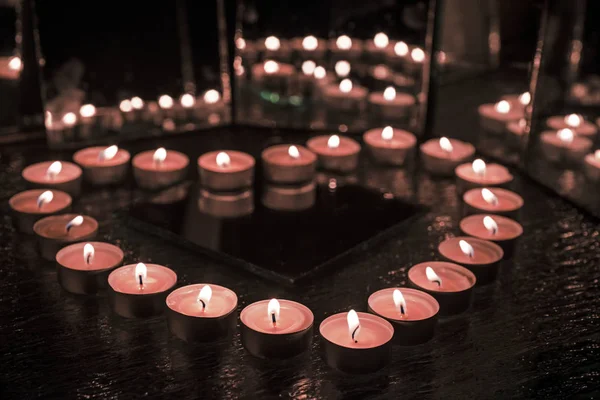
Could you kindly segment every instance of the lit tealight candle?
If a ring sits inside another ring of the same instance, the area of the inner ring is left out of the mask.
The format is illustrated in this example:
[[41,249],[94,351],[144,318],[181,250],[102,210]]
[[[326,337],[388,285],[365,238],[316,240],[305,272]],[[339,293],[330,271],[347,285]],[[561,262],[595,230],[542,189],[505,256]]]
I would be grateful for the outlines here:
[[185,178],[189,162],[189,158],[184,154],[173,150],[168,151],[162,147],[154,151],[147,151],[137,154],[133,159],[133,166],[134,176],[137,183],[141,188],[152,190],[161,189],[179,182]]
[[215,151],[204,154],[198,158],[197,164],[201,183],[204,187],[217,191],[229,191],[248,188],[252,186],[254,175],[254,169],[255,161],[253,157],[246,153],[230,150],[225,151]]
[[409,49],[408,45],[404,42],[402,41],[398,41],[394,46],[394,54],[399,57],[405,57],[409,54]]
[[31,165],[25,168],[22,172],[22,176],[27,182],[29,186],[36,188],[49,188],[63,191],[68,193],[74,197],[78,197],[81,191],[82,169],[75,164],[63,161],[56,161],[52,162],[42,162]]
[[94,218],[75,214],[64,214],[58,215],[48,216],[37,221],[33,226],[33,230],[38,238],[40,252],[43,258],[53,262],[58,251],[69,244],[92,239],[96,236],[98,228],[98,223]]
[[477,284],[486,284],[491,282],[496,278],[500,263],[503,257],[503,251],[500,246],[490,241],[471,237],[456,237],[447,239],[440,243],[438,250],[442,256],[452,262],[465,266],[473,272],[477,279]]
[[378,32],[374,37],[372,42],[373,46],[373,48],[380,51],[385,50],[385,49],[389,44],[389,38],[385,33],[381,32]]
[[585,120],[583,116],[575,113],[564,116],[554,116],[549,118],[546,122],[550,130],[554,130],[558,131],[567,128],[572,130],[574,134],[592,139],[597,132],[597,127],[594,123]]
[[116,246],[107,243],[97,242],[88,242],[84,243],[76,243],[65,247],[56,253],[57,271],[57,278],[60,284],[66,291],[76,294],[96,294],[98,291],[106,288],[109,273],[117,267],[122,264],[124,255],[121,249]]
[[366,131],[362,137],[374,160],[380,163],[389,165],[400,166],[404,165],[409,156],[413,153],[416,143],[416,137],[411,133],[407,131],[387,126],[383,128],[376,128]]
[[16,194],[9,199],[9,203],[12,213],[14,225],[19,232],[33,234],[33,226],[37,221],[46,216],[64,213],[70,209],[72,202],[71,196],[64,192],[56,190],[33,189]]
[[376,315],[365,313],[359,313],[351,310],[347,313],[335,314],[325,319],[320,326],[320,332],[327,362],[332,368],[351,373],[368,373],[376,371],[388,364],[391,358],[392,344],[394,333],[394,327],[386,320]]
[[454,173],[456,167],[472,158],[475,152],[474,146],[468,143],[455,139],[450,139],[443,137],[439,139],[431,139],[420,145],[421,157],[424,169],[433,174],[438,175],[449,176]]
[[289,358],[304,352],[310,347],[312,340],[314,316],[310,309],[299,303],[287,300],[270,299],[256,302],[249,305],[243,309],[240,315],[241,339],[243,345],[251,355],[261,358]]
[[91,135],[92,126],[96,123],[96,107],[91,104],[85,104],[80,107],[79,111],[80,121],[80,135],[86,137]]
[[588,137],[577,135],[573,129],[569,128],[563,128],[557,131],[544,131],[540,136],[540,143],[541,151],[547,160],[558,163],[566,163],[579,164],[590,151],[593,145],[592,141]]
[[408,272],[408,279],[411,285],[430,294],[438,301],[440,309],[440,315],[451,315],[460,313],[469,308],[472,297],[472,290],[476,282],[476,277],[471,271],[457,264],[446,262],[431,261],[418,264],[410,268]]
[[324,169],[344,173],[349,173],[357,168],[360,150],[360,144],[351,138],[335,135],[327,136],[325,135],[312,138],[306,143],[308,148],[317,155],[319,165]]
[[524,117],[524,112],[523,108],[511,106],[510,102],[506,100],[500,100],[499,102],[491,104],[483,104],[479,106],[478,110],[481,126],[490,133],[495,134],[500,134],[505,132],[507,124],[511,122],[516,121]]
[[170,293],[166,298],[167,310],[167,320],[170,331],[176,336],[187,342],[203,342],[216,340],[227,336],[235,329],[236,319],[235,311],[238,303],[238,298],[234,292],[224,287],[212,284],[194,284],[179,288]]
[[350,79],[346,78],[341,81],[338,85],[329,85],[323,88],[323,98],[326,104],[331,111],[339,112],[339,111],[355,113],[363,109],[365,99],[367,95],[367,89],[358,85],[354,85]]
[[280,39],[274,36],[270,36],[265,39],[264,44],[265,48],[268,50],[272,51],[276,51],[280,49],[281,47],[281,43]]
[[180,104],[181,104],[183,108],[188,109],[193,108],[196,103],[196,100],[194,96],[188,93],[184,94],[180,97]]
[[263,151],[261,157],[264,168],[264,175],[267,181],[280,184],[298,183],[311,181],[314,177],[317,157],[313,152],[304,147],[295,145],[278,145],[267,148]]
[[311,60],[307,60],[302,63],[301,67],[302,71],[305,76],[313,76],[316,68],[317,67],[315,62]]
[[463,193],[467,190],[478,187],[487,186],[507,186],[513,181],[513,177],[506,167],[494,163],[486,164],[482,159],[477,159],[472,162],[459,165],[455,170],[457,181],[458,192]]
[[108,297],[111,305],[116,314],[126,318],[147,317],[159,314],[164,310],[167,294],[177,284],[177,276],[174,271],[162,265],[138,263],[123,266],[112,271],[108,277]]
[[307,36],[302,38],[295,38],[290,41],[291,47],[294,51],[298,53],[301,58],[315,58],[319,59],[323,57],[326,49],[326,45],[325,41],[316,37],[312,35]]
[[463,218],[460,223],[460,229],[466,235],[491,241],[499,245],[503,250],[505,259],[511,258],[514,253],[517,243],[523,232],[522,226],[517,222],[508,218],[496,215],[476,214]]
[[585,156],[584,161],[584,172],[586,176],[590,181],[595,182],[600,180],[600,150],[596,150],[596,151]]
[[128,172],[130,156],[129,152],[114,145],[107,147],[98,146],[86,148],[78,151],[73,155],[73,161],[80,165],[83,171],[83,177],[85,181],[93,185],[105,185],[118,183],[124,180]]
[[361,57],[363,49],[363,42],[360,40],[355,38],[351,38],[347,35],[340,35],[339,37],[330,39],[329,44],[329,48],[333,61],[343,59],[356,60]]
[[405,118],[410,115],[412,110],[416,103],[414,96],[406,93],[398,93],[393,86],[389,86],[382,92],[374,92],[369,94],[368,101],[370,111],[383,118],[389,120],[395,120]]
[[345,60],[339,60],[341,61],[337,61],[334,67],[336,73],[338,77],[344,78],[348,76],[349,75],[351,70],[351,66],[349,62]]
[[278,93],[287,93],[292,78],[295,74],[295,70],[294,66],[289,64],[278,62],[274,60],[267,60],[263,63],[257,63],[252,66],[252,79],[263,88],[270,91]]
[[368,300],[368,308],[370,312],[380,316],[390,322],[394,328],[394,343],[401,345],[411,345],[420,344],[430,340],[433,336],[437,320],[437,315],[439,311],[439,304],[432,296],[419,290],[404,288],[389,288],[380,290],[372,294]]
[[130,101],[131,107],[136,110],[140,110],[143,109],[145,104],[143,100],[138,96],[134,96]]
[[509,217],[509,218],[518,219],[519,213],[524,203],[522,197],[515,193],[506,189],[496,188],[488,189],[490,188],[474,188],[464,193],[463,198],[466,208],[466,214],[496,214]]

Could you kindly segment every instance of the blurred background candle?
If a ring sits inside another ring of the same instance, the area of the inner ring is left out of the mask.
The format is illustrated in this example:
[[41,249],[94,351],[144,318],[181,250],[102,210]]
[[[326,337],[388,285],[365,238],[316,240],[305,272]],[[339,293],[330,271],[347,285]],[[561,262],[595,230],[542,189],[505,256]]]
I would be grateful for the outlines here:
[[382,92],[373,92],[368,96],[369,109],[374,115],[387,120],[392,120],[405,118],[409,116],[415,104],[415,99],[412,95],[404,93],[398,93],[394,87],[389,86]]
[[500,261],[503,257],[503,252],[502,248],[493,242],[472,237],[463,236],[446,239],[439,244],[438,251],[443,257],[451,262],[466,266],[477,277],[477,284],[487,284],[492,282],[497,276]]
[[358,164],[358,158],[361,147],[359,143],[350,138],[336,135],[326,136],[316,136],[308,140],[307,147],[317,155],[319,165],[324,169],[343,173],[347,173],[355,170]]
[[450,139],[443,137],[439,139],[435,138],[427,141],[420,146],[421,156],[421,160],[426,171],[436,175],[449,176],[453,174],[457,166],[471,159],[475,152],[474,146],[468,143],[455,139]]
[[501,99],[506,101],[510,104],[511,108],[524,110],[531,102],[531,96],[529,92],[522,92],[524,93],[503,96]]
[[568,128],[564,128],[557,131],[546,131],[541,134],[540,139],[541,150],[546,159],[552,162],[562,162],[576,164],[581,163],[586,154],[589,153],[593,145],[591,140],[583,136],[576,135],[572,129]]
[[114,145],[107,147],[103,147],[99,146],[86,148],[78,151],[73,155],[73,160],[83,169],[83,177],[85,181],[93,185],[105,185],[118,183],[124,180],[128,172],[130,156],[129,152]]
[[22,171],[22,177],[27,181],[29,186],[36,188],[50,188],[66,192],[74,197],[78,197],[81,191],[81,183],[82,171],[80,167],[72,163],[64,161],[49,161],[34,164],[27,167]]
[[330,85],[323,88],[323,99],[325,103],[331,110],[349,112],[359,112],[364,108],[364,104],[368,91],[363,87],[354,85],[350,79],[344,79],[337,85]]
[[507,123],[518,120],[524,117],[524,112],[522,108],[511,106],[511,103],[505,100],[502,100],[494,104],[482,104],[478,110],[481,126],[490,133],[499,134],[503,133],[505,131]]
[[477,159],[472,162],[459,165],[455,170],[457,181],[457,185],[459,193],[464,193],[466,190],[478,187],[487,186],[507,186],[513,181],[513,177],[506,167],[495,163],[487,164],[482,159]]
[[173,150],[167,150],[162,147],[154,151],[147,151],[137,154],[133,159],[133,168],[135,180],[140,188],[151,190],[155,190],[167,187],[179,182],[185,178],[189,162],[189,158],[184,154]]
[[315,59],[322,59],[324,55],[327,48],[326,42],[322,39],[320,39],[312,35],[309,35],[302,38],[295,38],[291,40],[291,44],[292,50],[296,52],[302,59],[310,58]]
[[39,220],[34,224],[33,229],[37,237],[40,253],[44,259],[51,261],[55,261],[55,257],[58,251],[69,244],[84,241],[90,240],[96,237],[98,229],[98,222],[92,217],[73,214],[61,214],[63,215],[48,216]]
[[375,128],[364,132],[363,139],[373,158],[378,163],[397,166],[402,166],[414,150],[416,143],[416,137],[411,133],[407,131],[387,126],[383,128]]
[[571,114],[564,116],[555,116],[548,118],[546,123],[551,130],[556,130],[556,131],[567,128],[573,131],[575,135],[584,136],[593,139],[598,129],[594,123],[587,121],[580,114]]
[[91,104],[85,104],[80,107],[79,112],[79,121],[80,123],[79,128],[79,132],[80,136],[85,137],[91,137],[94,126],[96,123],[96,107]]
[[355,38],[351,38],[347,35],[341,35],[336,38],[330,40],[329,47],[331,54],[333,60],[346,59],[353,60],[357,59],[361,56],[363,49],[363,42],[360,40]]
[[261,64],[256,64],[252,66],[252,79],[262,89],[282,94],[288,94],[292,78],[295,74],[295,70],[293,66],[289,64],[278,62],[274,60],[267,60]]
[[13,223],[19,232],[33,234],[33,226],[37,221],[46,216],[59,214],[67,211],[71,208],[72,200],[71,196],[64,192],[56,190],[33,189],[16,194],[9,199],[9,205],[11,209],[13,218]]

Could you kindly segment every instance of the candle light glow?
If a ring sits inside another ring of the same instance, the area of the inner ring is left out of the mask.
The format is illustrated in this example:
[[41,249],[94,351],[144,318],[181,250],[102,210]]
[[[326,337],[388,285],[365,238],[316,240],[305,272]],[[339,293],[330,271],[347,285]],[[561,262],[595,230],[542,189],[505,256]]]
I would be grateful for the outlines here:
[[71,228],[75,227],[76,226],[80,226],[83,222],[84,221],[83,216],[79,215],[75,217],[70,221],[66,224],[65,228],[67,232],[69,232]]
[[480,177],[485,176],[487,167],[486,168],[486,163],[481,159],[477,159],[473,161],[472,166],[473,171]]
[[274,36],[270,36],[265,39],[265,46],[268,50],[272,51],[276,51],[280,49],[281,44],[279,39]]
[[181,105],[185,108],[192,108],[195,104],[196,101],[194,96],[188,93],[181,95],[180,101]]
[[313,74],[316,79],[322,79],[326,77],[326,71],[324,67],[322,66],[317,66],[314,70],[314,74]]
[[600,161],[600,150],[596,150],[594,153],[594,157],[595,159]]
[[86,263],[86,264],[90,265],[93,261],[95,253],[95,250],[92,244],[88,243],[86,243],[83,248],[83,257]]
[[164,161],[166,159],[167,153],[166,149],[161,147],[156,150],[153,155],[153,162],[156,164],[161,165]]
[[401,41],[399,41],[399,42],[395,44],[394,49],[395,54],[401,57],[402,57],[406,56],[409,52],[409,48],[407,44],[405,42]]
[[383,128],[381,134],[381,138],[386,141],[390,141],[392,140],[394,135],[394,131],[392,127],[391,126],[387,126]]
[[203,286],[198,295],[197,300],[202,306],[202,310],[205,311],[212,296],[212,288],[208,285],[204,285],[206,286]]
[[220,93],[216,90],[214,89],[210,89],[205,92],[204,97],[203,96],[204,100],[207,104],[213,104],[217,103],[220,99],[221,97]]
[[412,60],[418,63],[419,63],[423,62],[425,58],[425,54],[423,50],[422,49],[417,47],[418,48],[414,48],[411,52],[411,56]]
[[431,282],[433,283],[437,283],[440,288],[442,284],[442,279],[441,279],[432,268],[433,267],[427,266],[425,270],[427,279]]
[[358,316],[355,310],[352,309],[348,312],[347,317],[347,321],[349,330],[349,334],[352,340],[356,343],[358,343],[358,338],[360,331],[361,327],[360,326],[360,321]]
[[582,122],[582,118],[580,115],[574,114],[568,114],[564,119],[565,123],[569,126],[575,128],[580,126]]
[[54,161],[48,168],[46,172],[46,177],[51,180],[56,178],[56,177],[62,170],[62,163],[59,161]]
[[112,145],[99,152],[98,157],[99,161],[108,161],[113,159],[116,155],[119,149],[117,145]]
[[349,62],[344,60],[337,61],[334,68],[337,75],[341,77],[345,77],[348,76],[351,70],[351,66]]
[[264,71],[268,74],[273,74],[279,71],[279,65],[276,61],[270,60],[264,62]]
[[494,105],[494,109],[499,113],[504,114],[508,113],[510,111],[511,107],[509,102],[505,100],[502,100],[500,101]]
[[381,32],[375,35],[373,40],[374,42],[375,47],[379,48],[377,49],[382,49],[388,46],[389,42],[389,38],[388,37],[385,33]]
[[130,100],[129,99],[125,99],[120,102],[119,107],[121,111],[126,113],[132,111],[133,107]]
[[75,113],[71,112],[69,112],[65,114],[64,115],[62,118],[63,123],[67,126],[71,126],[75,125],[77,121],[77,117]]
[[528,105],[530,103],[531,99],[531,95],[529,92],[525,92],[518,96],[518,98],[519,102],[524,106]]
[[96,109],[94,105],[90,104],[86,104],[81,106],[79,112],[82,117],[87,118],[93,117],[96,113]]
[[37,205],[38,209],[41,209],[43,205],[44,205],[52,201],[54,197],[53,193],[50,191],[43,191],[45,192],[41,193],[37,200]]
[[140,262],[136,266],[134,271],[134,275],[137,282],[139,283],[140,289],[143,289],[144,281],[146,280],[147,276],[147,268],[145,264]]
[[144,102],[140,97],[136,96],[132,98],[130,102],[132,107],[137,110],[139,110],[143,108],[144,106]]
[[566,128],[564,129],[560,129],[557,133],[557,135],[560,141],[566,144],[569,144],[573,142],[574,138],[574,132],[570,129]]
[[439,141],[440,148],[445,152],[447,153],[451,153],[453,151],[453,147],[449,139],[445,137],[441,137]]
[[292,145],[288,147],[288,155],[293,158],[296,159],[300,158],[300,154],[298,149],[296,146]]
[[498,203],[498,199],[496,195],[493,192],[486,188],[485,188],[481,190],[481,193],[482,197],[486,203],[496,206]]
[[158,103],[161,108],[165,109],[169,109],[173,107],[174,103],[173,99],[171,96],[164,94],[166,95],[161,95],[158,100]]
[[310,51],[314,51],[318,46],[318,41],[316,37],[311,35],[306,37],[302,40],[302,47],[306,50]]
[[472,258],[474,257],[474,248],[468,242],[464,240],[460,240],[459,242],[459,246],[462,252],[469,257]]
[[353,85],[351,80],[349,79],[345,79],[341,81],[339,85],[339,88],[342,93],[349,93],[352,89]]
[[396,97],[396,91],[394,87],[388,86],[384,91],[383,96],[386,101],[393,101]]
[[228,167],[230,166],[231,160],[229,156],[226,152],[219,152],[216,157],[216,162],[219,167],[223,168]]
[[327,144],[328,148],[333,149],[339,148],[340,144],[340,137],[337,135],[333,135],[329,137]]
[[342,50],[347,50],[351,49],[352,45],[352,41],[350,37],[346,35],[342,35],[337,38],[336,43],[337,48],[338,48]]
[[10,58],[8,65],[9,69],[13,70],[14,71],[20,71],[22,67],[22,62],[21,58],[17,56],[14,56]]
[[309,76],[314,74],[316,68],[316,64],[313,60],[308,60],[303,62],[301,67],[302,71],[305,75]]
[[280,315],[280,304],[277,299],[274,299],[274,298],[269,301],[268,306],[268,316],[269,318],[272,322],[274,326],[276,325]]
[[400,290],[396,289],[393,292],[393,300],[396,307],[399,312],[404,316],[407,312],[407,305],[405,299]]
[[489,216],[485,216],[483,219],[483,224],[490,234],[496,235],[498,231],[498,226],[496,222],[493,218]]

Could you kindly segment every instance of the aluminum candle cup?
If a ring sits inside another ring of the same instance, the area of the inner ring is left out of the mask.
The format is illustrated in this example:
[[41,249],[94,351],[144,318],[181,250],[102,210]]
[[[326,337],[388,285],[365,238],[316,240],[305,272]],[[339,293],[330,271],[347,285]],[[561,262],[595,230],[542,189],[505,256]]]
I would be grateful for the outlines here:
[[130,154],[126,150],[117,148],[116,146],[102,147],[91,147],[80,150],[73,155],[73,160],[83,169],[83,179],[87,182],[93,185],[104,185],[115,184],[123,181],[127,174],[129,167]]
[[408,278],[411,285],[419,289],[428,293],[438,301],[440,309],[439,315],[445,316],[458,314],[468,309],[471,303],[472,297],[472,290],[476,283],[476,277],[471,271],[457,264],[446,262],[431,261],[418,264],[411,267],[408,273]]
[[124,255],[121,249],[116,246],[107,243],[99,242],[83,242],[70,245],[63,248],[56,254],[57,272],[57,278],[61,286],[68,292],[76,294],[96,294],[98,291],[106,288],[108,276],[111,271],[122,264]]
[[428,341],[433,337],[439,310],[439,305],[435,298],[425,292],[418,290],[406,288],[386,288],[371,294],[368,300],[368,308],[370,312],[379,316],[391,323],[394,328],[394,344],[401,345],[414,345],[424,343]]
[[511,219],[501,216],[480,214],[476,214],[463,218],[460,223],[460,229],[466,235],[481,239],[492,241],[497,244],[502,248],[504,255],[503,259],[508,259],[512,257],[519,240],[523,232],[522,226],[517,222]]
[[224,287],[212,284],[193,284],[176,289],[168,295],[166,300],[167,308],[167,320],[170,331],[179,338],[188,342],[203,342],[217,340],[229,336],[235,328],[237,315],[235,311],[238,301],[236,294],[232,291]]
[[493,242],[472,237],[463,236],[451,238],[445,240],[439,244],[438,249],[439,253],[446,259],[452,262],[463,265],[473,272],[477,279],[477,283],[482,285],[490,283],[494,281],[497,275],[503,255],[503,251],[501,247]]
[[148,317],[160,314],[164,309],[167,295],[177,283],[177,275],[170,269],[160,265],[139,263],[124,266],[112,271],[108,277],[108,295],[109,301],[115,313],[125,318]]
[[465,209],[464,211],[465,215],[480,214],[495,214],[518,220],[520,215],[520,211],[523,206],[524,202],[521,196],[511,191],[499,188],[475,188],[464,193],[463,200]]
[[133,167],[134,177],[139,187],[148,190],[158,190],[175,184],[185,179],[189,162],[189,158],[184,154],[176,151],[160,148],[155,151],[147,151],[137,154],[133,159]]
[[398,166],[403,166],[415,147],[416,143],[416,137],[411,133],[407,131],[390,127],[376,128],[366,131],[362,137],[373,158],[376,162],[387,165]]
[[514,178],[507,168],[501,165],[493,163],[487,164],[479,159],[471,163],[460,164],[455,170],[457,183],[458,192],[463,193],[468,190],[473,188],[491,186],[500,186],[505,187],[510,185]]
[[198,207],[200,211],[218,218],[237,218],[251,214],[254,210],[254,197],[252,189],[237,193],[216,193],[201,189],[198,201]]
[[270,209],[278,211],[302,211],[310,208],[315,204],[316,198],[316,186],[314,182],[309,183],[301,186],[285,186],[265,185],[261,201],[264,206]]
[[434,175],[451,176],[458,165],[470,160],[473,156],[475,152],[474,146],[468,143],[455,139],[450,139],[443,137],[439,139],[431,139],[421,145],[420,148],[421,161],[425,170]]
[[9,199],[9,205],[11,209],[13,218],[13,223],[19,232],[33,234],[33,225],[40,219],[50,215],[54,215],[66,212],[70,210],[72,202],[71,196],[64,192],[56,190],[33,189],[16,194]]
[[325,135],[312,138],[307,141],[307,146],[311,151],[317,155],[319,165],[324,169],[332,171],[336,171],[342,173],[348,173],[356,169],[358,165],[360,149],[360,144],[351,138],[336,135],[326,136]]
[[320,330],[326,361],[332,368],[349,373],[368,373],[377,371],[386,366],[391,359],[394,328],[387,320],[372,314],[352,311],[336,314],[325,319],[320,326]]
[[206,153],[198,158],[198,168],[201,184],[208,189],[216,191],[230,191],[248,188],[252,186],[254,175],[254,168],[255,162],[253,157],[248,154],[237,151],[228,150],[226,151],[217,151]]
[[268,148],[263,151],[261,156],[263,165],[265,179],[270,182],[281,184],[295,184],[312,181],[315,174],[317,157],[314,153],[302,146],[290,145],[276,145]]
[[55,189],[65,192],[74,197],[78,197],[81,192],[81,184],[82,170],[76,165],[72,163],[63,161],[58,161],[50,162],[42,162],[28,166],[22,171],[22,177],[27,181],[29,186],[35,188]]
[[49,216],[41,219],[34,224],[33,229],[38,238],[38,243],[41,256],[48,261],[54,261],[58,251],[69,244],[84,241],[90,240],[96,237],[98,228],[98,223],[94,218],[87,216],[79,216],[76,214],[61,214],[63,215]]
[[310,346],[312,342],[314,316],[310,309],[299,303],[287,300],[277,300],[273,299],[255,302],[243,309],[240,315],[241,340],[244,347],[253,356],[261,358],[275,358],[280,359],[293,357],[306,351]]

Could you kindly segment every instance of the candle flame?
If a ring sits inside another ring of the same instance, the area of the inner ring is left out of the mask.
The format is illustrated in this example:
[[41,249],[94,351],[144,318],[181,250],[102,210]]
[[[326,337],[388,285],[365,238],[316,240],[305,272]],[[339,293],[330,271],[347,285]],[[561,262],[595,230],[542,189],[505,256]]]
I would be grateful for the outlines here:
[[407,313],[407,305],[404,297],[399,289],[395,289],[393,292],[393,300],[395,305],[399,312],[403,315]]
[[401,41],[399,41],[399,42],[395,44],[394,49],[395,54],[401,57],[403,57],[407,55],[409,51],[409,47],[408,46],[405,42]]
[[348,93],[352,90],[353,86],[352,81],[349,79],[345,79],[340,82],[339,87],[340,91],[344,93]]
[[381,137],[382,139],[387,141],[392,140],[394,135],[394,131],[392,127],[391,126],[387,126],[383,128],[381,132]]
[[265,39],[265,47],[269,50],[274,51],[279,50],[281,45],[280,41],[277,37],[273,36],[270,36]]
[[459,242],[459,246],[460,248],[463,253],[471,258],[474,257],[474,249],[468,242],[464,240],[460,240]]
[[300,153],[297,147],[293,145],[290,145],[288,149],[288,155],[293,158],[296,159],[300,158]]
[[315,62],[311,60],[306,60],[308,61],[304,61],[301,67],[302,70],[304,74],[305,75],[309,76],[314,74],[316,68],[316,64]]
[[216,157],[216,162],[219,167],[226,167],[230,166],[231,160],[229,155],[225,152],[219,152]]
[[565,122],[568,126],[573,127],[578,127],[580,126],[582,122],[582,118],[580,115],[576,114],[568,114],[564,119]]
[[350,336],[352,340],[356,343],[358,342],[358,338],[360,331],[360,321],[358,316],[355,310],[351,309],[348,313],[347,316],[347,320],[349,331]]
[[144,106],[144,102],[140,97],[136,96],[132,98],[130,102],[132,107],[135,109],[139,110],[143,108]]
[[498,203],[498,199],[496,195],[490,190],[486,188],[485,188],[481,190],[481,193],[482,197],[486,203],[496,206]]
[[42,206],[52,201],[54,196],[53,197],[53,192],[49,191],[43,191],[45,192],[41,193],[37,200],[37,207],[41,209]]
[[157,164],[160,164],[165,161],[165,160],[167,156],[167,152],[165,148],[161,147],[156,150],[153,155],[153,162]]
[[339,147],[340,145],[340,137],[337,135],[333,135],[329,137],[327,144],[328,148],[333,149],[335,149]]
[[531,95],[529,92],[525,92],[518,96],[518,98],[519,102],[524,106],[528,105],[531,101]]
[[510,111],[511,107],[509,102],[505,100],[502,100],[500,101],[494,105],[494,109],[499,113],[504,114],[508,113]]
[[71,126],[75,125],[77,121],[77,117],[75,113],[71,112],[69,112],[65,114],[64,115],[62,118],[63,123],[67,126]]
[[144,279],[145,281],[147,277],[147,267],[143,262],[142,264],[141,262],[137,264],[135,268],[134,275],[136,282],[138,282],[140,286],[143,286]]
[[489,216],[485,216],[483,219],[483,223],[485,227],[488,231],[491,234],[495,235],[498,231],[498,226],[496,222],[493,218]]
[[447,153],[451,153],[453,151],[453,147],[449,139],[445,137],[441,137],[439,140],[439,144],[442,150]]
[[382,32],[378,33],[374,36],[374,43],[376,48],[382,49],[388,46],[389,42],[389,38],[388,37],[385,33]]
[[423,50],[422,49],[417,47],[418,48],[414,48],[411,52],[411,57],[415,62],[419,63],[423,62],[425,58],[425,54]]
[[192,108],[195,104],[196,101],[194,96],[188,93],[184,94],[183,94],[180,99],[180,104],[185,108]]
[[210,300],[212,296],[212,289],[209,285],[205,285],[201,289],[197,298],[197,301],[203,305],[203,310],[207,307]]
[[487,170],[486,163],[481,159],[477,159],[473,161],[472,166],[473,171],[479,176],[484,176],[486,173],[486,168]]
[[92,263],[94,258],[95,252],[95,250],[92,244],[88,243],[86,243],[83,248],[83,256],[85,261],[88,265]]
[[218,91],[214,89],[209,89],[211,90],[206,91],[204,95],[204,101],[208,104],[214,104],[218,102],[220,100],[221,96],[219,92]]
[[22,67],[22,62],[21,58],[17,56],[14,56],[10,58],[8,65],[9,68],[14,71],[20,71]]
[[90,104],[86,104],[81,106],[79,112],[82,117],[87,118],[93,117],[96,113],[96,109],[94,105]]
[[161,108],[165,109],[169,109],[173,107],[174,103],[173,99],[171,96],[164,94],[166,95],[161,95],[158,100],[158,103]]
[[391,101],[395,99],[396,97],[396,92],[395,88],[390,86],[391,87],[387,87],[384,91],[383,96],[386,101]]
[[119,107],[121,111],[127,113],[127,112],[131,112],[133,108],[132,105],[131,101],[129,99],[125,99],[120,102]]
[[596,160],[600,160],[600,150],[596,150],[594,153],[594,157]]
[[236,46],[239,50],[242,50],[246,48],[246,40],[240,37],[235,40]]
[[442,285],[442,280],[430,266],[427,266],[425,272],[426,272],[426,276],[429,281],[433,283],[438,283],[438,287]]
[[62,163],[59,161],[54,161],[48,168],[46,172],[46,175],[48,179],[55,179],[58,174],[62,171]]
[[276,61],[270,60],[264,62],[264,70],[267,74],[271,74],[275,73],[279,71],[279,65]]
[[274,298],[269,301],[268,306],[268,317],[273,323],[275,325],[279,319],[280,313],[280,304],[277,299]]
[[68,233],[72,227],[80,226],[83,222],[84,220],[83,216],[79,215],[78,215],[66,224],[65,228]]
[[350,37],[346,35],[342,35],[338,37],[336,41],[336,45],[339,49],[343,50],[347,50],[351,49],[352,45],[352,41]]
[[348,76],[351,70],[351,66],[349,62],[345,60],[341,60],[337,62],[336,63],[334,68],[336,73],[339,77],[344,77]]
[[570,129],[566,128],[558,131],[557,134],[558,137],[561,142],[568,144],[572,143],[574,138],[574,132]]
[[119,149],[117,145],[112,145],[99,152],[98,159],[101,161],[107,161],[111,160],[115,157],[118,152]]
[[302,42],[302,46],[305,50],[312,51],[318,48],[318,41],[316,37],[311,35],[306,37],[305,37]]
[[314,71],[314,77],[319,80],[325,78],[326,76],[326,72],[325,68],[321,66],[317,66]]

